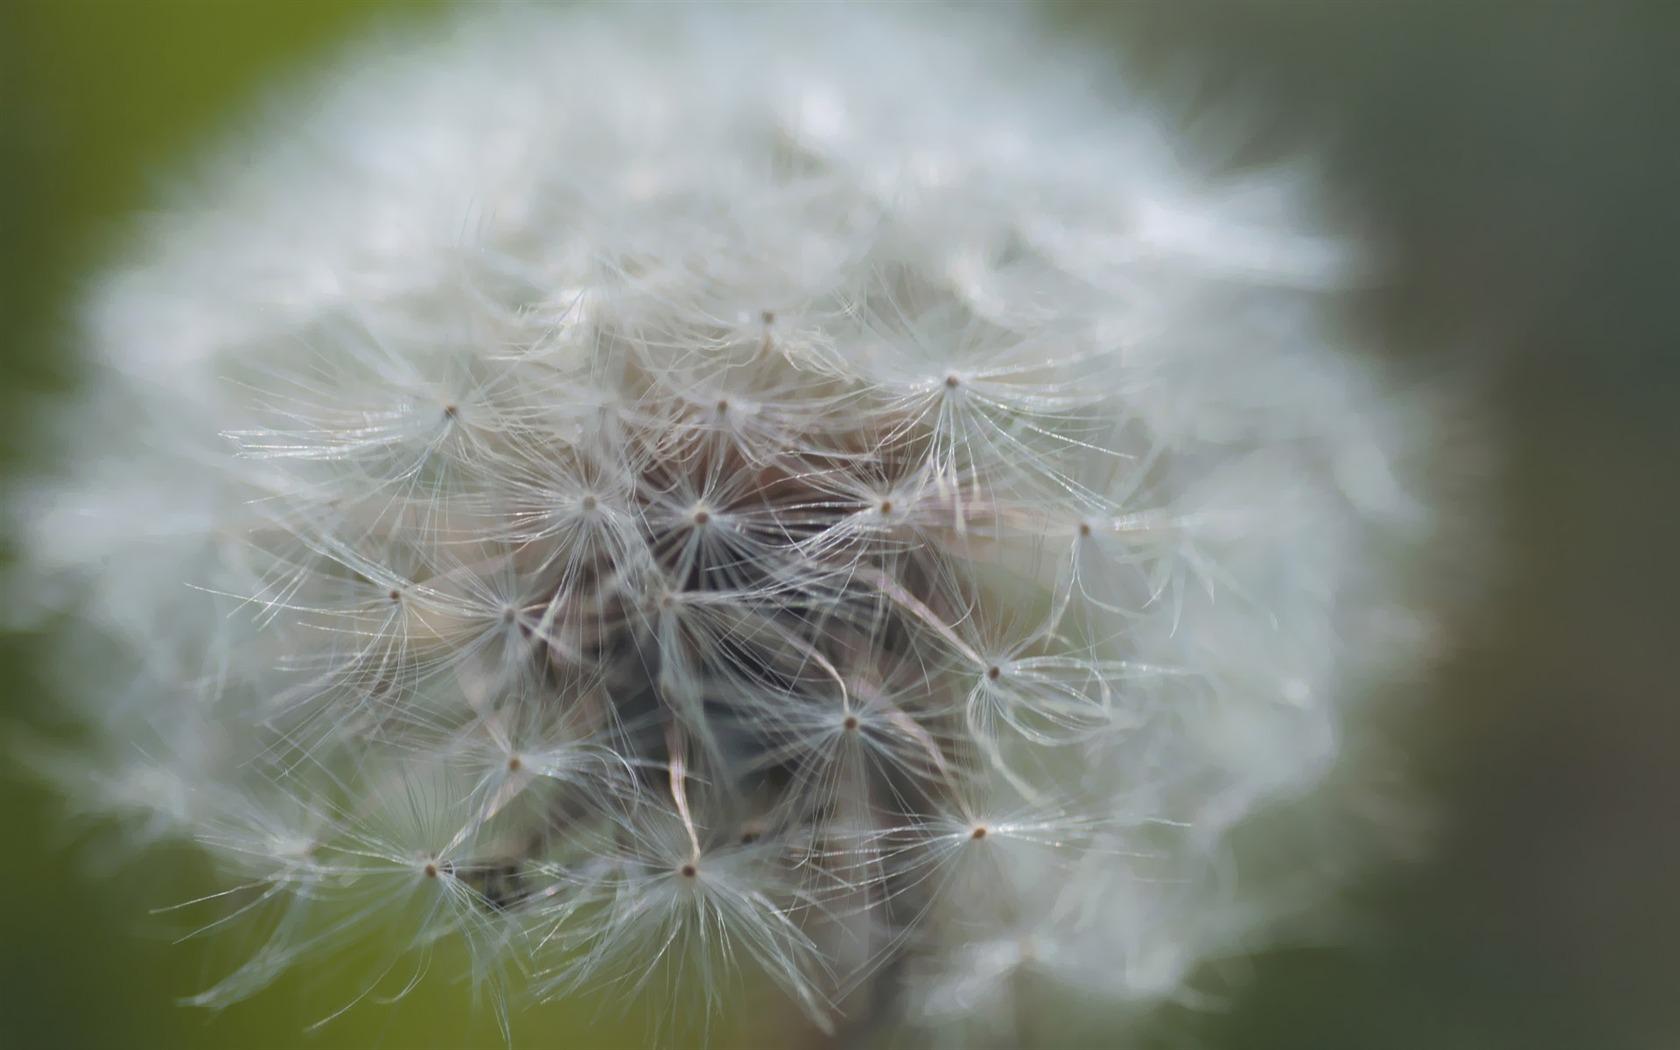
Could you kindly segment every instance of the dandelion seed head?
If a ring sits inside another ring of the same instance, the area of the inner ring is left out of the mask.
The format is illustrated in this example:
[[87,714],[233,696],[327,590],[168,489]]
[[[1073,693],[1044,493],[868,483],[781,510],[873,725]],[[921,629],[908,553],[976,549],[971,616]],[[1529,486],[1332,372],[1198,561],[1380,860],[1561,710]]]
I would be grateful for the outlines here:
[[1047,38],[1024,11],[906,5],[634,6],[473,8],[436,29],[354,50],[319,95],[194,181],[88,296],[84,344],[100,371],[66,418],[64,472],[19,494],[13,532],[48,605],[74,613],[57,658],[95,742],[52,768],[84,810],[125,818],[137,843],[193,842],[240,882],[223,922],[262,917],[270,939],[198,1002],[223,1005],[356,940],[387,945],[385,960],[349,982],[348,1007],[457,940],[500,1012],[526,996],[663,992],[703,1028],[738,978],[773,983],[812,1026],[832,1033],[881,1015],[953,1042],[1047,1040],[1053,1019],[1027,1001],[1049,985],[1097,1010],[1187,999],[1197,963],[1261,944],[1281,915],[1332,888],[1313,863],[1230,873],[1237,829],[1283,804],[1311,823],[1337,807],[1321,788],[1386,676],[1423,652],[1431,617],[1413,586],[1436,516],[1413,471],[1433,440],[1425,407],[1395,390],[1331,319],[1337,293],[1366,273],[1358,247],[1313,218],[1314,181],[1297,168],[1205,175],[1172,149],[1171,123],[1077,43]]

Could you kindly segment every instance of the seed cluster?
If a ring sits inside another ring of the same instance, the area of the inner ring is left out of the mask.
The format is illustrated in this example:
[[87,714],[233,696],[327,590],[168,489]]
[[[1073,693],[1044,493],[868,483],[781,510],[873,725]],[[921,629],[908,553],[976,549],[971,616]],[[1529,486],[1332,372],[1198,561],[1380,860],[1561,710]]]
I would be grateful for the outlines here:
[[[94,742],[50,771],[90,813],[121,815],[136,844],[186,840],[216,859],[234,888],[200,903],[206,934],[249,920],[258,948],[197,1001],[214,1006],[251,996],[285,972],[345,959],[344,1004],[402,993],[444,944],[461,944],[505,1024],[519,995],[650,997],[685,1026],[742,1003],[741,982],[772,982],[808,1022],[841,1035],[878,1021],[966,1045],[1056,1042],[1061,1021],[1181,996],[1199,962],[1248,946],[1334,881],[1352,797],[1317,790],[1362,723],[1359,703],[1422,653],[1431,625],[1406,586],[1435,519],[1402,484],[1429,420],[1343,345],[1324,308],[1360,254],[1310,221],[1316,183],[1293,167],[1204,179],[1167,146],[1166,122],[1114,80],[1109,57],[1042,36],[1022,11],[884,5],[612,5],[590,8],[472,5],[444,32],[357,52],[334,87],[205,177],[90,294],[83,323],[98,379],[63,417],[66,471],[15,503],[20,554],[73,622],[58,662]],[[1234,858],[1235,829],[1285,801],[1301,814],[1275,854]]]
[[[791,318],[669,327],[656,341],[605,316],[565,311],[538,342],[461,363],[454,354],[415,357],[409,389],[335,380],[328,405],[300,390],[266,404],[277,424],[234,433],[241,451],[292,479],[291,498],[242,544],[257,586],[243,591],[290,682],[255,704],[275,761],[263,789],[312,799],[324,773],[345,786],[389,778],[433,792],[430,839],[411,843],[425,879],[453,881],[454,925],[482,926],[485,911],[533,948],[548,978],[564,985],[638,938],[621,926],[649,921],[687,951],[726,951],[735,939],[820,1021],[939,911],[985,917],[1017,877],[1044,878],[1000,864],[970,902],[943,891],[952,852],[984,840],[1000,805],[1017,807],[1017,830],[1056,835],[1039,861],[1076,860],[1135,815],[1068,806],[1066,773],[1148,721],[1149,684],[1178,672],[1129,658],[1124,620],[1082,598],[1079,573],[1106,557],[1094,529],[1113,542],[1138,525],[1100,492],[1078,477],[1081,462],[1133,480],[1152,460],[1148,447],[1130,448],[1115,395],[1079,382],[1093,363],[1074,346],[1047,358],[975,320],[916,373],[895,353],[904,320],[877,315],[870,303],[910,304],[929,293],[904,283],[855,289]],[[371,816],[355,802],[310,831],[312,868],[349,864],[340,839]],[[385,808],[392,790],[351,790]],[[893,363],[884,377],[867,348]]]

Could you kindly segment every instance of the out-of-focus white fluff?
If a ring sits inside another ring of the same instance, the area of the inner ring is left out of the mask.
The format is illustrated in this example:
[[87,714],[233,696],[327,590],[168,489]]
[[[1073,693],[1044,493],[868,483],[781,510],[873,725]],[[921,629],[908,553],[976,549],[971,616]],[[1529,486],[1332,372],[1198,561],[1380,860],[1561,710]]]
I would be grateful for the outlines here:
[[1018,996],[1131,1006],[1181,996],[1197,962],[1257,944],[1283,904],[1231,869],[1227,830],[1322,783],[1363,700],[1428,638],[1429,619],[1401,599],[1434,520],[1399,479],[1430,442],[1429,421],[1344,342],[1326,307],[1367,260],[1313,219],[1311,180],[1292,169],[1213,179],[1174,152],[1171,125],[1114,79],[1106,58],[1043,36],[1020,11],[908,4],[471,9],[440,30],[369,45],[187,187],[86,303],[86,350],[102,368],[65,426],[68,472],[16,499],[24,565],[73,591],[77,621],[62,658],[100,741],[85,806],[133,816],[145,838],[193,839],[218,858],[273,924],[274,939],[203,1001],[227,1002],[374,930],[402,949],[465,937],[485,981],[516,967],[539,994],[664,980],[695,1011],[719,1005],[734,967],[766,973],[822,1028],[885,1015],[962,1040],[1048,1039],[1050,1016]]

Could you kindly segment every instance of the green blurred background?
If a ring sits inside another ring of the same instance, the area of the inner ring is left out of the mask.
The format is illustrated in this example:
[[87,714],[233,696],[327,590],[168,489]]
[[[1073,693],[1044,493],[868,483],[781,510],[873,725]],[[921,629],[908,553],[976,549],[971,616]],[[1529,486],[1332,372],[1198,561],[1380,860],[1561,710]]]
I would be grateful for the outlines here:
[[[1483,482],[1504,579],[1462,635],[1463,651],[1428,697],[1416,744],[1418,777],[1442,816],[1433,857],[1360,888],[1360,922],[1342,945],[1275,952],[1252,963],[1251,980],[1222,1013],[1171,1019],[1162,1045],[1207,1048],[1668,1050],[1680,1046],[1680,5],[1653,3],[1187,2],[1057,5],[1056,17],[1082,35],[1099,34],[1160,84],[1193,71],[1209,93],[1251,102],[1270,140],[1332,143],[1336,185],[1368,210],[1401,247],[1399,273],[1370,305],[1371,324],[1394,354],[1419,367],[1481,376],[1500,465]],[[44,394],[68,387],[73,371],[57,332],[76,276],[91,266],[196,142],[231,120],[269,78],[372,21],[428,16],[425,4],[0,0],[0,410],[0,453],[8,470],[32,452],[22,420]],[[294,979],[216,1017],[171,1004],[208,983],[204,947],[174,944],[147,906],[176,900],[204,874],[169,858],[99,876],[42,791],[0,776],[0,1047],[493,1046],[459,988],[435,979],[396,1010],[364,1008],[310,1037],[300,1033],[324,1002]],[[0,719],[43,719],[54,700],[25,636],[0,641]],[[574,1007],[520,1023],[520,1046],[636,1045],[641,1026],[589,1026]]]

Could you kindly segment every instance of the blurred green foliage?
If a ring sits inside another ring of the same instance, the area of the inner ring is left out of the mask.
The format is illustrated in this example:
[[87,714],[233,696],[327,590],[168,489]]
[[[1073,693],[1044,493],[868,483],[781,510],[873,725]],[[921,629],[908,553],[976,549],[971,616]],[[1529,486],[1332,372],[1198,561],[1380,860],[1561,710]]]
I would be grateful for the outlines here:
[[[1169,1019],[1167,1045],[1338,1050],[1662,1050],[1680,1045],[1680,830],[1680,672],[1673,657],[1680,581],[1680,196],[1680,16],[1658,3],[1081,3],[1059,11],[1080,34],[1111,33],[1117,50],[1168,77],[1175,57],[1295,133],[1336,143],[1332,171],[1397,241],[1400,267],[1372,313],[1406,364],[1480,376],[1499,469],[1483,479],[1502,584],[1485,616],[1467,627],[1445,688],[1426,699],[1417,775],[1443,815],[1435,857],[1359,894],[1364,923],[1344,945],[1276,952],[1256,962],[1227,1013]],[[422,5],[369,0],[175,2],[12,0],[0,5],[0,321],[0,452],[9,468],[30,452],[24,420],[74,372],[58,328],[76,283],[198,141],[235,118],[262,82],[369,22],[413,16]],[[210,884],[180,858],[106,870],[41,789],[5,778],[0,790],[0,1047],[494,1046],[495,1030],[460,987],[434,976],[396,1010],[369,1004],[309,1036],[302,1029],[333,1001],[302,974],[219,1016],[174,1005],[221,973],[202,944],[169,944],[177,921],[146,912]],[[0,720],[50,721],[54,691],[32,662],[29,637],[0,641]],[[641,1022],[588,1027],[584,1005],[521,1018],[519,1046],[637,1045]]]

